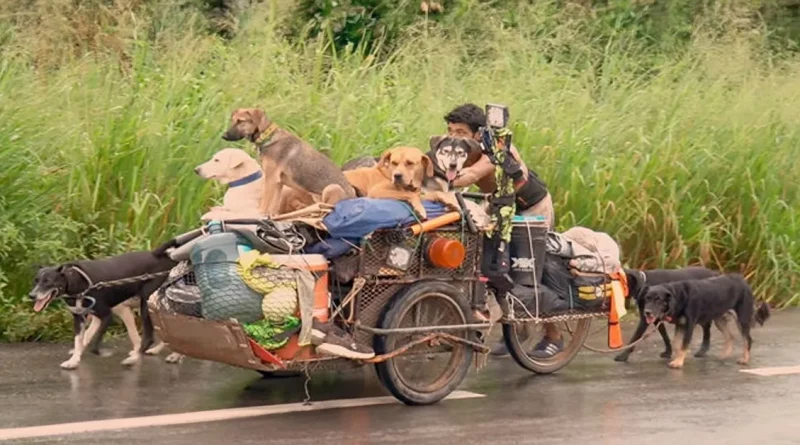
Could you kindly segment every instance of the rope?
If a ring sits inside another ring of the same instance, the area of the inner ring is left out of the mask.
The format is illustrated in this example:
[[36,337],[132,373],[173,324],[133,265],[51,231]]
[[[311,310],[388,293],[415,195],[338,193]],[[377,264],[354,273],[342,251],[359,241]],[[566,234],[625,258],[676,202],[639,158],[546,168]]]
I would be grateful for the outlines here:
[[311,380],[311,376],[308,368],[309,366],[307,360],[304,364],[303,369],[305,376],[304,386],[305,398],[303,402],[303,406],[307,406],[311,405],[311,398],[308,386]]
[[[648,329],[641,338],[634,342],[630,344],[623,346],[619,348],[608,348],[604,349],[596,348],[590,346],[584,343],[582,346],[588,350],[599,353],[611,353],[624,351],[630,349],[634,347],[646,339],[651,335],[662,325],[663,325],[664,321],[660,321],[658,324],[649,326]],[[567,330],[572,334],[571,328],[567,324]]]

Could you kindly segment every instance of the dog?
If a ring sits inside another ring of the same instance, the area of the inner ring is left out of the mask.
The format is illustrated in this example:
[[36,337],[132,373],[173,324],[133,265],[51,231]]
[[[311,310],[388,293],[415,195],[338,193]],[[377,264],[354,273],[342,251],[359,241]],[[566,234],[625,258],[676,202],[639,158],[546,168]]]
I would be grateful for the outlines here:
[[423,219],[427,219],[427,213],[422,204],[423,199],[442,202],[449,207],[459,209],[458,203],[454,195],[438,191],[425,192],[424,187],[427,180],[434,176],[434,168],[432,160],[419,149],[414,147],[399,146],[384,151],[376,167],[365,167],[344,171],[344,175],[360,195],[372,198],[385,198],[396,199],[408,202],[419,216]]
[[204,221],[215,219],[223,219],[235,216],[248,217],[255,215],[256,217],[261,216],[258,211],[264,188],[263,172],[259,163],[243,150],[235,148],[226,148],[217,152],[211,159],[195,168],[195,173],[206,180],[214,180],[228,187],[223,199],[223,206],[213,207],[200,218]]
[[344,163],[341,168],[342,171],[346,171],[364,167],[374,167],[378,165],[380,158],[372,156],[362,156],[357,158],[352,159]]
[[[99,352],[99,343],[110,322],[113,309],[133,297],[140,297],[140,310],[142,321],[142,338],[138,336],[131,312],[129,320],[123,319],[134,347],[122,364],[127,366],[137,363],[154,342],[153,326],[147,308],[147,298],[166,280],[166,273],[177,264],[167,256],[154,254],[149,251],[138,251],[102,259],[77,261],[39,269],[34,279],[34,285],[29,294],[35,313],[46,309],[55,298],[62,297],[73,316],[74,345],[69,359],[59,365],[64,369],[77,369],[85,349]],[[162,276],[141,281],[109,287],[89,289],[95,283],[108,282],[162,272]],[[87,326],[87,318],[98,320]],[[124,309],[119,309],[118,313],[123,313]]]
[[282,187],[286,186],[294,190],[311,196],[314,200],[334,205],[341,200],[355,197],[355,191],[338,167],[328,157],[312,148],[309,144],[289,132],[278,127],[261,109],[236,109],[231,116],[231,125],[223,135],[223,139],[228,141],[249,140],[258,147],[262,170],[264,174],[264,192],[259,209],[266,216],[274,216],[280,212]]
[[[648,324],[644,315],[644,290],[650,286],[685,280],[709,278],[720,274],[704,267],[687,267],[679,269],[654,269],[644,271],[625,269],[630,298],[637,303],[639,315],[639,322],[635,331],[628,344],[632,343],[640,339],[647,329]],[[710,347],[710,330],[711,322],[702,324],[703,334],[702,345],[694,357],[705,357]],[[662,324],[658,329],[665,346],[665,350],[660,356],[664,358],[672,358],[672,348],[666,327]],[[632,347],[617,355],[614,360],[618,362],[626,362],[636,348]]]
[[726,358],[732,353],[733,335],[729,325],[724,325],[718,320],[731,310],[735,313],[738,328],[743,340],[743,353],[737,363],[744,365],[749,364],[752,341],[750,330],[753,322],[763,325],[770,316],[769,306],[765,301],[755,310],[755,300],[750,286],[740,274],[732,273],[704,279],[679,281],[648,287],[644,290],[644,314],[648,324],[663,320],[676,324],[674,341],[677,346],[676,357],[669,363],[669,367],[675,369],[683,367],[687,351],[695,325],[713,322],[725,337],[725,345],[721,358]]
[[481,144],[473,139],[444,136],[434,136],[429,139],[429,149],[427,156],[434,160],[434,179],[440,184],[437,188],[441,190],[448,191],[451,187],[452,182],[456,179],[462,170],[475,164],[482,156]]

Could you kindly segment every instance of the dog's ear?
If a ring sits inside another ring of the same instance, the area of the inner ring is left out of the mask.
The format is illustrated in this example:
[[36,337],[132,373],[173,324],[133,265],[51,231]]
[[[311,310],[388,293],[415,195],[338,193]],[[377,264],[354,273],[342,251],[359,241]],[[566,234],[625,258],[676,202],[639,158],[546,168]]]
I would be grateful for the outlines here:
[[391,179],[391,173],[389,170],[392,155],[394,150],[392,149],[387,149],[381,156],[379,161],[377,167],[384,176]]
[[245,163],[246,159],[251,157],[247,153],[242,150],[227,152],[230,153],[225,155],[229,157],[227,161],[228,167],[231,170],[235,169],[241,166]]
[[438,148],[439,144],[448,136],[441,135],[437,135],[439,136],[434,136],[430,137],[429,142],[429,146],[431,150],[431,151],[435,151]]
[[256,133],[259,137],[269,126],[270,122],[263,110],[255,108],[251,108],[246,110],[251,120],[256,126]]
[[422,159],[421,159],[425,174],[425,178],[429,178],[433,177],[435,173],[434,170],[434,166],[432,161],[429,156],[425,155],[423,155]]
[[469,167],[473,165],[479,161],[483,155],[481,143],[470,138],[464,139],[464,144],[467,150],[467,158],[464,164],[464,167]]

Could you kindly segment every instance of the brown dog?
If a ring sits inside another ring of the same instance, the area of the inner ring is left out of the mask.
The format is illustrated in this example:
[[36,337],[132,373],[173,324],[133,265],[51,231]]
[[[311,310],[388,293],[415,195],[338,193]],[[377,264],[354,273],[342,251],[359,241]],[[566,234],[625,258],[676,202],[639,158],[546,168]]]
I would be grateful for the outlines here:
[[[293,134],[280,128],[266,116],[262,109],[236,109],[231,115],[231,125],[222,137],[229,142],[246,139],[258,146],[264,178],[264,192],[260,210],[268,216],[274,216],[281,210],[282,202],[286,205],[286,197],[282,197],[284,185],[301,195],[310,195],[314,202],[324,202],[332,205],[343,199],[355,198],[355,191],[338,167],[327,157]],[[307,196],[300,201],[309,201]]]
[[455,197],[441,192],[424,193],[423,187],[428,179],[434,176],[434,166],[430,158],[417,148],[402,146],[386,150],[375,167],[363,167],[343,172],[347,179],[362,195],[372,198],[387,198],[407,201],[422,219],[426,218],[427,214],[422,204],[422,198],[442,202],[452,207],[459,208]]

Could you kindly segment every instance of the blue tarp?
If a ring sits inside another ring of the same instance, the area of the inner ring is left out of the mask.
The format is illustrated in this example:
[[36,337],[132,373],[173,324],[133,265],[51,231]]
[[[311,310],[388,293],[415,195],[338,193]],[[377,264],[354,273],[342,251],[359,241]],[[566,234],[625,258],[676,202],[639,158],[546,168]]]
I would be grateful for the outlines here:
[[[390,199],[356,198],[338,202],[333,211],[323,218],[323,222],[331,237],[305,249],[306,253],[316,253],[321,254],[330,259],[343,255],[354,245],[359,245],[362,238],[376,230],[382,229],[401,228],[418,222],[418,218],[414,214],[409,204],[401,201]],[[444,214],[448,211],[445,206],[440,203],[429,201],[423,201],[423,205],[427,213],[427,218],[432,219]]]
[[[390,199],[357,198],[341,201],[335,205],[335,209],[322,220],[332,238],[360,239],[372,232],[379,229],[398,228],[418,222],[409,204],[401,201]],[[447,212],[445,206],[439,203],[428,201],[422,201],[427,213],[427,218],[431,219],[442,215]]]

